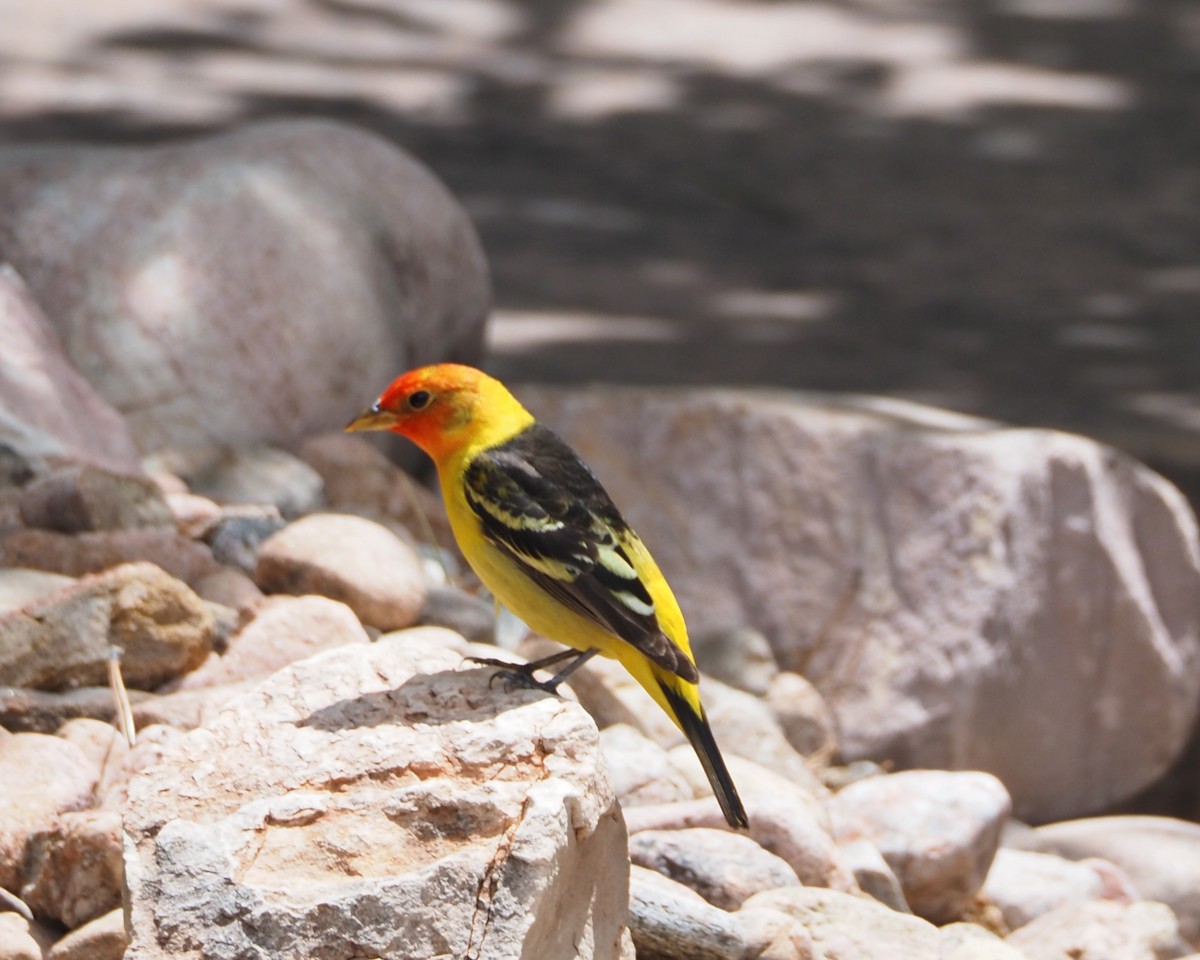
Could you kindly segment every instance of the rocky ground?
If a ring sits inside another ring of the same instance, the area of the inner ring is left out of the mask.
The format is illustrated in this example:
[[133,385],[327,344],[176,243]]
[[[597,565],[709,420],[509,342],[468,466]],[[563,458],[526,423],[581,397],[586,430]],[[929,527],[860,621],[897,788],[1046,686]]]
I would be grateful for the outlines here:
[[[1200,781],[1187,743],[1200,703],[1200,539],[1185,495],[1137,461],[1083,437],[995,424],[1071,427],[1158,465],[1197,501],[1193,313],[1200,297],[1194,96],[1200,25],[1190,4],[1063,0],[814,4],[681,0],[312,2],[123,0],[76,9],[0,0],[0,706],[0,960],[175,956],[799,958],[806,960],[1164,960],[1200,950]],[[494,615],[454,551],[435,496],[361,439],[332,433],[407,365],[444,357],[483,359],[585,454],[655,551],[689,615],[709,713],[753,821],[747,835],[726,830],[692,754],[666,719],[614,664],[588,666],[561,699],[504,688],[470,654],[539,655],[543,643]],[[301,114],[356,122],[276,122],[188,142],[247,120]]]

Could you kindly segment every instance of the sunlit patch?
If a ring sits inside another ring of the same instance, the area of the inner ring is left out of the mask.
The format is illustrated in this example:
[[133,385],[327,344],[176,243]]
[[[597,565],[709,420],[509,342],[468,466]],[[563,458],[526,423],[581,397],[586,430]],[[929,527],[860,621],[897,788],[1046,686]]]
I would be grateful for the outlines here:
[[663,71],[597,68],[564,70],[556,76],[547,101],[548,111],[551,115],[565,119],[596,120],[623,113],[665,111],[678,108],[682,103],[684,92],[680,82]]
[[674,343],[683,340],[686,330],[679,323],[663,318],[544,311],[520,311],[505,310],[494,313],[488,334],[489,347],[498,350],[525,348],[548,343],[578,343],[600,340],[612,342]]

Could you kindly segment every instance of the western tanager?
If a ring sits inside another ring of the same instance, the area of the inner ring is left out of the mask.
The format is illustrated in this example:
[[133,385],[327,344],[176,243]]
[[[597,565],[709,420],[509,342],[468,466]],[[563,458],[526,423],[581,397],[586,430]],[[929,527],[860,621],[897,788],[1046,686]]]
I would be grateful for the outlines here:
[[443,364],[413,370],[394,381],[370,408],[346,426],[351,431],[386,429],[415,441],[435,462],[451,527],[465,558],[496,598],[536,632],[575,649],[525,665],[520,671],[529,680],[534,670],[565,660],[571,661],[541,687],[551,691],[576,668],[598,653],[618,659],[682,730],[696,752],[729,825],[747,827],[747,816],[705,717],[697,686],[699,679],[680,608],[653,558],[581,458],[553,432],[539,424],[499,381],[469,366]]

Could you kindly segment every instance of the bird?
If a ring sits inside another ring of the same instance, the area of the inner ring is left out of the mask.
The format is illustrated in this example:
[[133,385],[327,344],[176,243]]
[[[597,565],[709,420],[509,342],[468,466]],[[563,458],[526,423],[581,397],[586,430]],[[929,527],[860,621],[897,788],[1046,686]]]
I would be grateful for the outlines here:
[[[388,430],[411,440],[434,461],[452,532],[465,559],[495,598],[535,632],[569,649],[517,667],[514,676],[551,693],[573,672],[598,653],[618,660],[677,725],[693,747],[730,827],[748,829],[748,816],[710,728],[699,694],[699,676],[680,607],[653,557],[581,457],[560,437],[537,420],[498,379],[463,364],[443,363],[413,369],[394,380],[371,406],[345,426],[346,431]],[[534,681],[534,671],[566,662],[549,681]],[[482,661],[509,667],[501,661]]]

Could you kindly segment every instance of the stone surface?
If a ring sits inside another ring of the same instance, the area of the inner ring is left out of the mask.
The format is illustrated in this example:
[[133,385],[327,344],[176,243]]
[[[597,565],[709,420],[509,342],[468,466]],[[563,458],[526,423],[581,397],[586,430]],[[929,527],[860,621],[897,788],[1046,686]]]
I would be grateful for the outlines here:
[[532,411],[579,449],[649,546],[676,591],[693,630],[748,625],[770,638],[782,668],[804,673],[823,691],[837,717],[845,757],[889,759],[903,767],[984,769],[997,775],[1011,791],[1019,815],[1040,822],[1100,809],[1132,795],[1161,776],[1187,740],[1200,702],[1200,567],[1195,520],[1179,492],[1156,474],[1109,449],[1079,437],[1043,431],[995,429],[990,423],[904,403],[743,391],[564,390],[531,387],[519,392]]
[[625,832],[605,774],[593,723],[577,705],[534,691],[505,691],[489,684],[490,670],[456,670],[462,661],[434,627],[393,634],[385,641],[328,651],[282,669],[201,728],[167,742],[157,763],[134,776],[126,810],[126,874],[131,907],[129,960],[179,956],[179,951],[199,951],[213,960],[262,952],[275,956],[535,956],[546,960],[619,956],[627,901]]
[[496,618],[493,604],[453,587],[430,587],[418,619],[420,625],[445,627],[459,633],[471,641],[482,643],[494,642],[496,635]]
[[414,532],[420,540],[434,543],[458,555],[458,551],[439,494],[422,485],[394,463],[369,439],[340,432],[307,438],[296,451],[323,479],[328,509],[395,521]]
[[174,530],[174,517],[158,485],[146,476],[114,473],[97,467],[84,465],[57,469],[30,482],[22,491],[18,504],[22,520],[27,526],[67,533],[119,529],[145,529]]
[[229,638],[224,654],[211,656],[203,665],[181,678],[172,689],[193,690],[262,678],[295,661],[328,649],[353,643],[366,644],[369,638],[353,612],[344,604],[319,596],[286,597],[269,597],[251,619]]
[[74,929],[120,906],[123,879],[121,816],[116,810],[87,810],[62,814],[53,826],[31,836],[26,853],[22,897],[39,918],[59,921],[69,929]]
[[121,670],[127,686],[150,689],[199,665],[213,646],[214,622],[212,613],[192,591],[151,563],[135,563],[118,566],[104,573],[83,578],[77,584],[52,596],[0,616],[0,684],[55,690],[73,686],[107,684],[107,665],[111,646],[122,648]]
[[831,710],[816,687],[801,675],[788,671],[782,671],[772,677],[765,694],[765,703],[771,709],[791,746],[803,756],[826,760],[838,751],[836,721]]
[[938,960],[1027,960],[1026,955],[1012,946],[1004,942],[999,936],[980,926],[969,923],[955,923],[939,928],[940,948]]
[[909,771],[888,776],[871,778],[850,785],[829,799],[828,808],[835,836],[843,844],[863,837],[874,843],[896,874],[912,912],[940,924],[962,917],[984,881],[999,844],[1002,827],[1010,812],[1010,802],[1004,787],[991,775],[971,772]]
[[47,951],[45,960],[123,960],[128,940],[124,924],[124,917],[121,909],[115,909],[74,930],[58,941]]
[[152,147],[8,149],[0,157],[0,230],[5,250],[58,328],[68,355],[97,390],[126,415],[142,450],[207,443],[287,442],[315,431],[338,428],[401,370],[435,359],[476,359],[490,298],[484,255],[468,219],[440,182],[406,153],[382,139],[347,125],[308,119],[248,125],[225,135]]
[[627,724],[617,724],[605,728],[599,735],[615,793],[624,807],[689,800],[695,796],[689,781],[673,764],[669,752]]
[[74,583],[73,578],[54,573],[17,567],[0,567],[0,612],[19,608],[26,603],[36,600]]
[[223,504],[267,504],[284,517],[291,518],[321,509],[325,504],[322,478],[304,462],[286,451],[265,445],[239,447],[221,447],[210,450],[208,455],[195,460],[195,468],[182,472],[192,490]]
[[724,750],[756,763],[810,789],[815,789],[815,778],[806,760],[790,743],[777,719],[766,703],[759,697],[709,679],[703,685],[703,695],[707,716],[718,744]]
[[360,517],[342,514],[314,514],[294,522],[265,542],[260,551],[255,581],[264,591],[296,594],[315,593],[346,603],[363,622],[387,631],[414,625],[421,612],[427,589],[419,555],[413,548],[383,526]]
[[0,262],[0,343],[4,344],[4,363],[0,365],[0,444],[21,457],[41,464],[48,457],[89,462],[108,469],[131,473],[140,470],[137,451],[131,434],[120,414],[104,400],[66,357],[60,337],[15,269],[8,263]]
[[1180,936],[1177,921],[1170,908],[1163,904],[1147,901],[1124,905],[1107,900],[1064,905],[1045,914],[1008,936],[1007,942],[1022,952],[1028,960],[1060,960],[1065,957],[1075,960],[1172,960],[1186,956],[1191,950]]
[[766,908],[776,910],[801,922],[811,937],[818,957],[860,960],[940,960],[938,929],[931,924],[910,914],[897,913],[872,900],[835,891],[805,887],[786,887],[760,893],[746,901],[744,909]]
[[273,505],[242,508],[226,508],[205,527],[202,537],[211,547],[215,559],[220,563],[253,576],[257,566],[259,553],[262,543],[285,527],[285,521],[277,508]]
[[733,628],[691,633],[690,639],[694,658],[704,674],[738,689],[759,696],[765,694],[771,681],[779,669],[767,638],[759,631],[752,628]]
[[78,747],[58,738],[35,733],[21,733],[0,739],[0,886],[18,893],[22,883],[22,866],[28,841],[33,834],[50,829],[61,813],[85,808],[92,803],[99,772]]
[[1200,824],[1168,818],[1143,816],[1113,816],[1050,824],[1036,830],[1037,840],[1042,848],[1076,860],[1095,857],[1113,863],[1123,870],[1140,896],[1145,899],[1164,902],[1171,907],[1178,919],[1182,936],[1200,945]]
[[646,957],[668,960],[729,960],[745,955],[745,938],[743,929],[733,915],[714,906],[685,886],[654,871],[634,865],[630,871],[629,925],[639,958]]
[[1103,894],[1103,882],[1097,872],[1086,864],[1073,862],[1062,857],[1030,851],[1001,848],[997,852],[982,889],[983,896],[1000,909],[1008,930],[1016,930],[1045,913],[1065,904],[1100,899]]
[[898,912],[907,913],[912,912],[906,900],[900,881],[875,844],[868,840],[860,838],[838,846],[846,864],[853,872],[855,880],[862,891],[877,901]]
[[0,912],[0,960],[43,960],[43,953],[41,947],[30,931],[30,922],[16,912]]
[[0,538],[0,563],[54,572],[76,577],[105,570],[122,563],[143,561],[152,563],[193,587],[204,578],[222,570],[207,546],[171,531],[138,529],[100,531],[70,535],[48,530],[29,529],[15,532]]
[[738,910],[737,916],[747,942],[746,956],[759,960],[824,960],[816,955],[811,936],[800,922],[777,910],[762,907]]
[[[107,687],[85,687],[59,692],[48,692],[5,686],[0,688],[0,727],[6,727],[14,731],[48,733],[54,733],[65,723],[77,718],[91,718],[101,721],[112,721],[116,710],[111,689]],[[143,699],[154,695],[138,690],[127,690],[130,700],[136,705]]]
[[631,863],[654,870],[692,889],[710,903],[724,910],[737,910],[747,898],[761,891],[800,883],[795,871],[783,860],[768,852],[748,837],[727,831],[698,828],[666,831],[644,831],[631,836],[629,846]]

